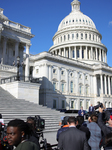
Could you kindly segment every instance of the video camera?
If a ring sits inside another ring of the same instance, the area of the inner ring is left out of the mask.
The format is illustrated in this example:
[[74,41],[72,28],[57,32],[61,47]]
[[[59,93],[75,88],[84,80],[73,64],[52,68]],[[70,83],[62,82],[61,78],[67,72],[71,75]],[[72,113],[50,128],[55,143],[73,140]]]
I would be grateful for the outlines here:
[[94,106],[94,108],[95,110],[99,108],[99,107],[103,108],[103,104],[99,102],[98,105]]
[[[103,110],[102,116],[102,120],[105,122],[109,120],[111,113],[107,110]],[[95,106],[94,107],[95,110],[99,108],[99,107],[103,108],[104,107],[102,103],[99,102],[99,104]]]
[[45,128],[45,120],[43,119],[38,115],[36,115],[34,119],[35,121],[35,128],[37,132],[40,132],[44,130]]

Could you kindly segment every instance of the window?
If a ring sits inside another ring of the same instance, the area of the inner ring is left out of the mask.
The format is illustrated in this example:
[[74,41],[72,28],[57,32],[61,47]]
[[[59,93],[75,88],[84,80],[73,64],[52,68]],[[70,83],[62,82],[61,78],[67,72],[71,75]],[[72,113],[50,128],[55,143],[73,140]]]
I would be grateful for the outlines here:
[[85,39],[87,39],[87,34],[85,34]]
[[72,39],[74,39],[74,34],[72,34]]
[[61,91],[64,92],[64,83],[62,83],[61,86]]
[[64,71],[61,71],[61,74],[64,75]]
[[79,94],[82,94],[82,85],[79,85]]
[[91,34],[89,34],[89,40],[91,40]]
[[56,74],[56,69],[53,69],[53,74]]
[[82,107],[82,100],[80,100],[80,107]]
[[15,56],[15,51],[13,51],[13,56]]
[[77,50],[77,58],[79,58],[79,50]]
[[83,39],[83,33],[81,33],[81,39]]
[[70,87],[71,93],[73,93],[73,82],[71,80]]
[[85,90],[87,91],[85,91],[87,96],[88,94],[88,87],[87,85]]
[[73,49],[72,53],[73,51],[73,58],[75,58],[75,53]]
[[66,101],[62,100],[62,109],[66,108],[65,107],[65,102]]
[[66,40],[66,36],[64,34],[64,42]]
[[68,40],[70,40],[70,35],[68,33]]
[[73,110],[74,106],[74,101],[71,101],[71,107]]
[[62,36],[61,38],[61,43],[62,41]]
[[78,39],[78,32],[76,35],[76,39]]
[[53,108],[56,108],[56,100],[53,100]]
[[82,50],[82,58],[84,58],[84,50]]
[[56,89],[56,83],[54,81],[53,84],[54,92]]
[[88,76],[86,74],[85,79],[86,80],[88,80]]
[[39,69],[36,69],[36,74],[38,74],[39,73]]
[[83,78],[82,77],[81,73],[79,76],[79,79]]
[[94,34],[93,36],[93,42],[94,40]]
[[73,73],[71,73],[70,76],[73,77]]

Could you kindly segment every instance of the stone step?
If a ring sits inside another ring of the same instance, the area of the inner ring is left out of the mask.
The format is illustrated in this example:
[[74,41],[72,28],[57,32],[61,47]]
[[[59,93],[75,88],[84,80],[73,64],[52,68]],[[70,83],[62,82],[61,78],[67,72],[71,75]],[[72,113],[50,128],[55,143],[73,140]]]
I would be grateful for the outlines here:
[[11,120],[16,118],[20,119],[24,119],[22,120],[26,121],[27,117],[31,116],[40,115],[41,118],[45,119],[45,130],[42,132],[50,132],[57,131],[59,128],[59,124],[58,126],[61,116],[64,116],[64,113],[61,113],[53,109],[49,108],[48,108],[45,106],[35,104],[32,102],[27,102],[29,101],[14,98],[13,96],[6,91],[4,90],[0,87],[0,113],[2,114],[2,118],[3,118],[6,125]]

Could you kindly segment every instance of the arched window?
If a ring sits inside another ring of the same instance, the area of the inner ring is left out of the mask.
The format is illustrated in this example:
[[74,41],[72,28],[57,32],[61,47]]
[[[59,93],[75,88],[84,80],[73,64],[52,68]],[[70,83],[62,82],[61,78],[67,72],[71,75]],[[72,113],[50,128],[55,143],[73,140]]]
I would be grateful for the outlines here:
[[85,34],[85,39],[87,39],[87,34]]
[[77,40],[79,36],[77,32],[76,37]]

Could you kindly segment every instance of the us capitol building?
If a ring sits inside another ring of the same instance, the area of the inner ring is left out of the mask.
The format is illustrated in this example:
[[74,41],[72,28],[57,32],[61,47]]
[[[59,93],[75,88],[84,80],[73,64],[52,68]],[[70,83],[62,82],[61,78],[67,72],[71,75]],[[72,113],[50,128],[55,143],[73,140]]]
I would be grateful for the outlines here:
[[78,0],[74,0],[71,4],[72,9],[70,14],[63,19],[59,25],[58,29],[53,38],[53,45],[48,52],[43,52],[36,55],[32,55],[29,51],[31,44],[31,40],[34,36],[31,32],[30,28],[14,22],[8,19],[3,13],[3,9],[0,9],[0,57],[1,61],[0,68],[0,78],[11,76],[16,74],[16,67],[12,66],[12,62],[19,56],[21,62],[23,59],[25,66],[22,68],[20,68],[22,74],[26,76],[31,76],[37,78],[42,78],[41,83],[39,87],[39,99],[38,103],[51,108],[58,109],[79,109],[82,105],[84,109],[88,109],[90,104],[96,105],[98,101],[104,103],[108,107],[112,107],[112,68],[108,66],[107,61],[107,49],[105,45],[101,43],[102,35],[98,31],[93,21],[87,16],[83,14],[80,10],[80,3]]

